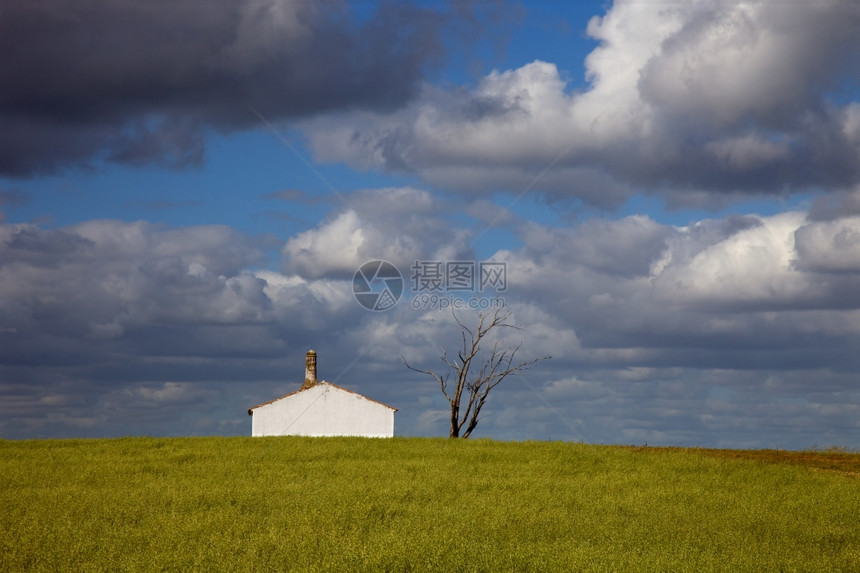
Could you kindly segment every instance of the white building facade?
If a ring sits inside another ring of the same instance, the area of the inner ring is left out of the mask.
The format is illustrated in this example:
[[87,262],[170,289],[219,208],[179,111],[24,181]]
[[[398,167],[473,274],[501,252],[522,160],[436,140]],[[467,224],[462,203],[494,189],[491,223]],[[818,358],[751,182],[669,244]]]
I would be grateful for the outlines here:
[[338,436],[393,437],[395,408],[330,383],[316,380],[316,353],[312,350],[306,355],[306,370],[305,381],[301,389],[271,401],[252,407],[248,411],[252,418],[252,436],[279,436],[290,435],[313,436]]

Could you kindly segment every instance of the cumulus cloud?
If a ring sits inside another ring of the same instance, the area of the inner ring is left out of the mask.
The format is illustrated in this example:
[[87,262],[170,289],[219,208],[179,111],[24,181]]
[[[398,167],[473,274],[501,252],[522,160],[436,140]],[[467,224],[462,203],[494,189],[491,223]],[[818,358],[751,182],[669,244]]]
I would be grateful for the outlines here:
[[263,282],[240,269],[262,258],[262,250],[247,238],[226,227],[213,226],[172,230],[141,222],[90,221],[78,225],[56,230],[43,230],[32,225],[4,225],[0,230],[0,250],[3,262],[0,266],[0,296],[5,303],[2,308],[12,310],[4,321],[5,327],[20,334],[9,353],[18,352],[17,359],[39,351],[26,344],[28,332],[79,338],[108,338],[121,335],[128,326],[156,323],[177,325],[189,322],[254,322],[264,319],[266,309],[262,295]]
[[349,4],[338,2],[291,2],[279,0],[203,3],[194,0],[166,3],[120,3],[101,0],[53,1],[36,3],[14,2],[5,4],[0,19],[0,51],[9,55],[0,66],[0,129],[5,134],[0,145],[0,174],[18,176],[55,171],[70,165],[90,165],[99,159],[135,165],[158,163],[176,167],[198,164],[203,158],[205,133],[249,128],[259,125],[253,107],[274,121],[342,109],[393,109],[411,99],[424,73],[442,56],[441,31],[447,18],[444,11],[383,3],[358,25],[351,22]]
[[[363,309],[353,302],[349,283],[326,280],[314,281],[255,268],[264,260],[265,243],[224,226],[169,228],[149,223],[99,220],[52,230],[28,224],[0,224],[0,386],[3,435],[100,435],[127,432],[138,423],[136,432],[190,433],[195,426],[188,416],[188,402],[197,400],[196,408],[222,409],[225,403],[235,405],[226,415],[234,424],[237,414],[260,398],[244,389],[262,381],[283,380],[282,361],[290,359],[286,348],[303,348],[322,340],[331,324],[354,325]],[[206,431],[234,433],[241,425],[226,427],[213,422]],[[164,416],[150,417],[157,405]]]
[[860,332],[854,322],[860,312],[858,301],[853,218],[836,225],[808,221],[804,213],[797,212],[765,217],[749,216],[704,221],[685,227],[664,226],[640,215],[612,221],[591,221],[570,229],[551,229],[533,225],[521,235],[526,243],[520,250],[498,252],[496,257],[508,262],[509,287],[517,301],[543,310],[551,318],[527,320],[527,329],[550,326],[557,333],[568,329],[573,335],[563,351],[552,354],[578,367],[601,368],[624,364],[629,367],[750,369],[771,368],[854,368],[857,362],[850,348],[860,340]]
[[795,241],[797,253],[797,263],[799,267],[809,270],[828,273],[847,273],[856,274],[860,273],[860,217],[852,216],[833,221],[821,222],[813,222],[798,228],[795,234]]
[[315,228],[301,233],[287,241],[283,249],[285,270],[311,278],[330,276],[350,279],[361,265],[371,260],[388,260],[405,273],[415,260],[460,260],[472,258],[468,230],[454,228],[443,215],[444,203],[426,191],[412,188],[387,188],[355,192],[344,199],[345,203]]
[[[803,213],[788,213],[768,218],[758,218],[757,223],[737,230],[718,242],[710,244],[694,255],[685,257],[670,250],[660,263],[660,272],[654,278],[661,296],[678,304],[688,304],[692,306],[728,304],[762,308],[797,305],[809,293],[809,285],[805,277],[793,272],[792,263],[795,251],[793,237],[794,232],[804,221]],[[679,242],[686,242],[688,238],[682,235]]]
[[415,172],[431,183],[474,193],[535,189],[556,197],[575,198],[600,207],[614,207],[642,188],[667,194],[676,205],[684,203],[684,192],[692,193],[691,203],[701,204],[703,190],[713,196],[790,193],[814,188],[845,189],[860,179],[860,145],[857,103],[832,97],[858,74],[856,53],[860,47],[860,8],[853,2],[826,1],[811,3],[780,4],[737,2],[695,2],[679,4],[616,2],[604,16],[592,19],[586,32],[600,43],[585,61],[587,89],[571,92],[555,64],[538,61],[510,70],[491,72],[469,89],[442,89],[425,85],[420,98],[393,114],[368,111],[306,121],[305,128],[319,160],[344,160],[357,167]]
[[[0,431],[4,436],[97,435],[131,433],[247,433],[247,407],[295,389],[300,381],[304,351],[313,346],[320,354],[320,376],[398,407],[399,434],[444,434],[444,404],[435,381],[405,369],[401,357],[420,367],[440,366],[439,354],[461,343],[450,313],[412,306],[410,288],[393,310],[373,313],[355,303],[350,285],[355,266],[367,254],[411,258],[416,252],[473,256],[463,249],[470,231],[437,211],[437,199],[420,189],[365,190],[345,197],[357,210],[336,207],[309,242],[301,233],[287,240],[282,271],[259,269],[263,254],[258,241],[223,226],[166,228],[142,222],[93,221],[56,229],[16,224],[0,224]],[[479,434],[504,439],[542,438],[618,442],[737,446],[855,445],[860,438],[857,414],[860,330],[860,260],[856,255],[860,224],[855,216],[823,221],[792,211],[774,216],[730,216],[679,227],[661,224],[645,216],[592,220],[566,229],[511,219],[522,246],[492,255],[508,264],[508,288],[503,297],[519,330],[506,333],[506,342],[522,342],[521,357],[554,356],[501,387],[488,404]],[[366,230],[357,213],[370,212],[369,220],[385,236],[397,222],[410,230],[399,247],[353,232]],[[350,256],[328,260],[322,255],[344,251]],[[313,252],[325,235],[327,251]],[[321,267],[306,266],[319,255]]]
[[[516,439],[526,434],[603,441],[760,446],[763,419],[781,431],[770,436],[771,443],[854,443],[859,427],[853,418],[859,393],[849,374],[860,366],[852,349],[860,340],[855,275],[853,218],[837,224],[816,222],[800,211],[771,216],[731,216],[680,227],[660,224],[643,215],[614,220],[591,220],[572,228],[553,228],[526,221],[515,227],[524,247],[496,253],[492,258],[508,261],[509,291],[504,295],[525,340],[522,351],[530,356],[550,354],[555,358],[497,394],[481,434]],[[362,359],[372,362],[378,349],[394,349],[422,367],[437,367],[440,350],[458,345],[457,330],[445,313],[420,311],[401,305],[391,313],[353,329],[354,348],[369,349]],[[421,412],[413,427],[444,434],[443,403],[423,404],[405,392],[401,398]],[[422,392],[433,397],[432,383],[416,377],[409,387]],[[824,236],[813,243],[818,251],[811,253],[805,234],[814,232]],[[825,412],[832,412],[839,422],[831,426]],[[818,266],[802,264],[810,256]]]
[[[206,134],[254,128],[260,113],[301,126],[318,159],[419,176],[436,187],[366,189],[339,196],[320,223],[284,240],[279,270],[264,268],[271,243],[224,226],[166,227],[150,223],[95,220],[56,228],[0,221],[0,435],[14,437],[148,433],[247,433],[247,407],[297,388],[309,346],[320,352],[320,376],[399,407],[399,434],[445,433],[445,404],[434,381],[403,368],[401,356],[420,366],[439,365],[439,352],[457,347],[460,335],[449,313],[414,306],[411,291],[389,312],[368,312],[353,300],[352,273],[367,260],[389,259],[407,276],[413,260],[473,260],[482,225],[503,227],[520,245],[491,254],[508,265],[505,302],[521,331],[506,332],[508,343],[522,342],[522,357],[554,356],[494,393],[478,433],[503,439],[550,438],[729,446],[859,444],[860,300],[860,104],[845,87],[857,76],[860,12],[855,2],[829,1],[786,4],[707,1],[671,4],[618,1],[589,23],[587,33],[599,43],[585,61],[586,86],[575,91],[555,64],[541,61],[487,74],[472,86],[438,87],[424,80],[443,52],[449,10],[383,3],[352,21],[349,4],[246,0],[234,4],[82,2],[11,3],[0,13],[0,47],[16,55],[0,64],[0,173],[19,177],[109,161],[182,167],[202,161]],[[785,194],[812,189],[825,191],[807,211],[724,217],[677,227],[641,215],[551,227],[498,207],[489,197],[498,191],[539,191],[547,199],[614,208],[639,191],[662,195],[673,206],[715,206],[751,194]],[[323,205],[303,192],[287,188],[262,198]],[[31,192],[0,189],[0,207],[26,204]]]

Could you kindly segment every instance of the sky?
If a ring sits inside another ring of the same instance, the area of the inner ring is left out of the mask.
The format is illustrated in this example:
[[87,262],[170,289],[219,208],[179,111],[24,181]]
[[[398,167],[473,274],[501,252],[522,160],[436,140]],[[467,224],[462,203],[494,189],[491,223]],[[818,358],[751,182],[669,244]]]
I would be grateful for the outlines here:
[[523,360],[551,355],[494,389],[472,437],[729,448],[860,448],[860,41],[860,4],[851,1],[369,2],[251,0],[142,2],[100,0],[12,2],[0,8],[0,232],[0,437],[10,439],[128,436],[251,435],[248,408],[300,388],[307,349],[317,351],[319,377],[398,408],[394,433],[401,436],[447,436],[447,404],[436,381],[403,365],[444,372],[441,354],[455,354],[461,339],[454,317],[473,325],[478,313],[503,307],[513,326],[493,339]]

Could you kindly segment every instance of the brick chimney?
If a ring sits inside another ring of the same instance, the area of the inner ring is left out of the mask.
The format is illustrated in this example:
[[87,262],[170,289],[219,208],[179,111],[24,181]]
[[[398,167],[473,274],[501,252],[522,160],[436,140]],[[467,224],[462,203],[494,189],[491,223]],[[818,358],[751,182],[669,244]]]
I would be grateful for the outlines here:
[[312,387],[317,384],[317,359],[316,352],[311,349],[306,353],[306,364],[305,379],[301,389],[306,389]]

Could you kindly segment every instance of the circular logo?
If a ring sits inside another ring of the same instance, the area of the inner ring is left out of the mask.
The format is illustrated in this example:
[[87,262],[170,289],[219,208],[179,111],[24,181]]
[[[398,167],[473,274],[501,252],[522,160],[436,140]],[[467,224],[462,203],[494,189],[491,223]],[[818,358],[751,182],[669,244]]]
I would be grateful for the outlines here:
[[402,294],[404,285],[402,275],[394,265],[386,261],[376,260],[363,264],[355,273],[353,281],[353,290],[355,298],[359,304],[372,311],[384,311],[393,307],[399,300]]

